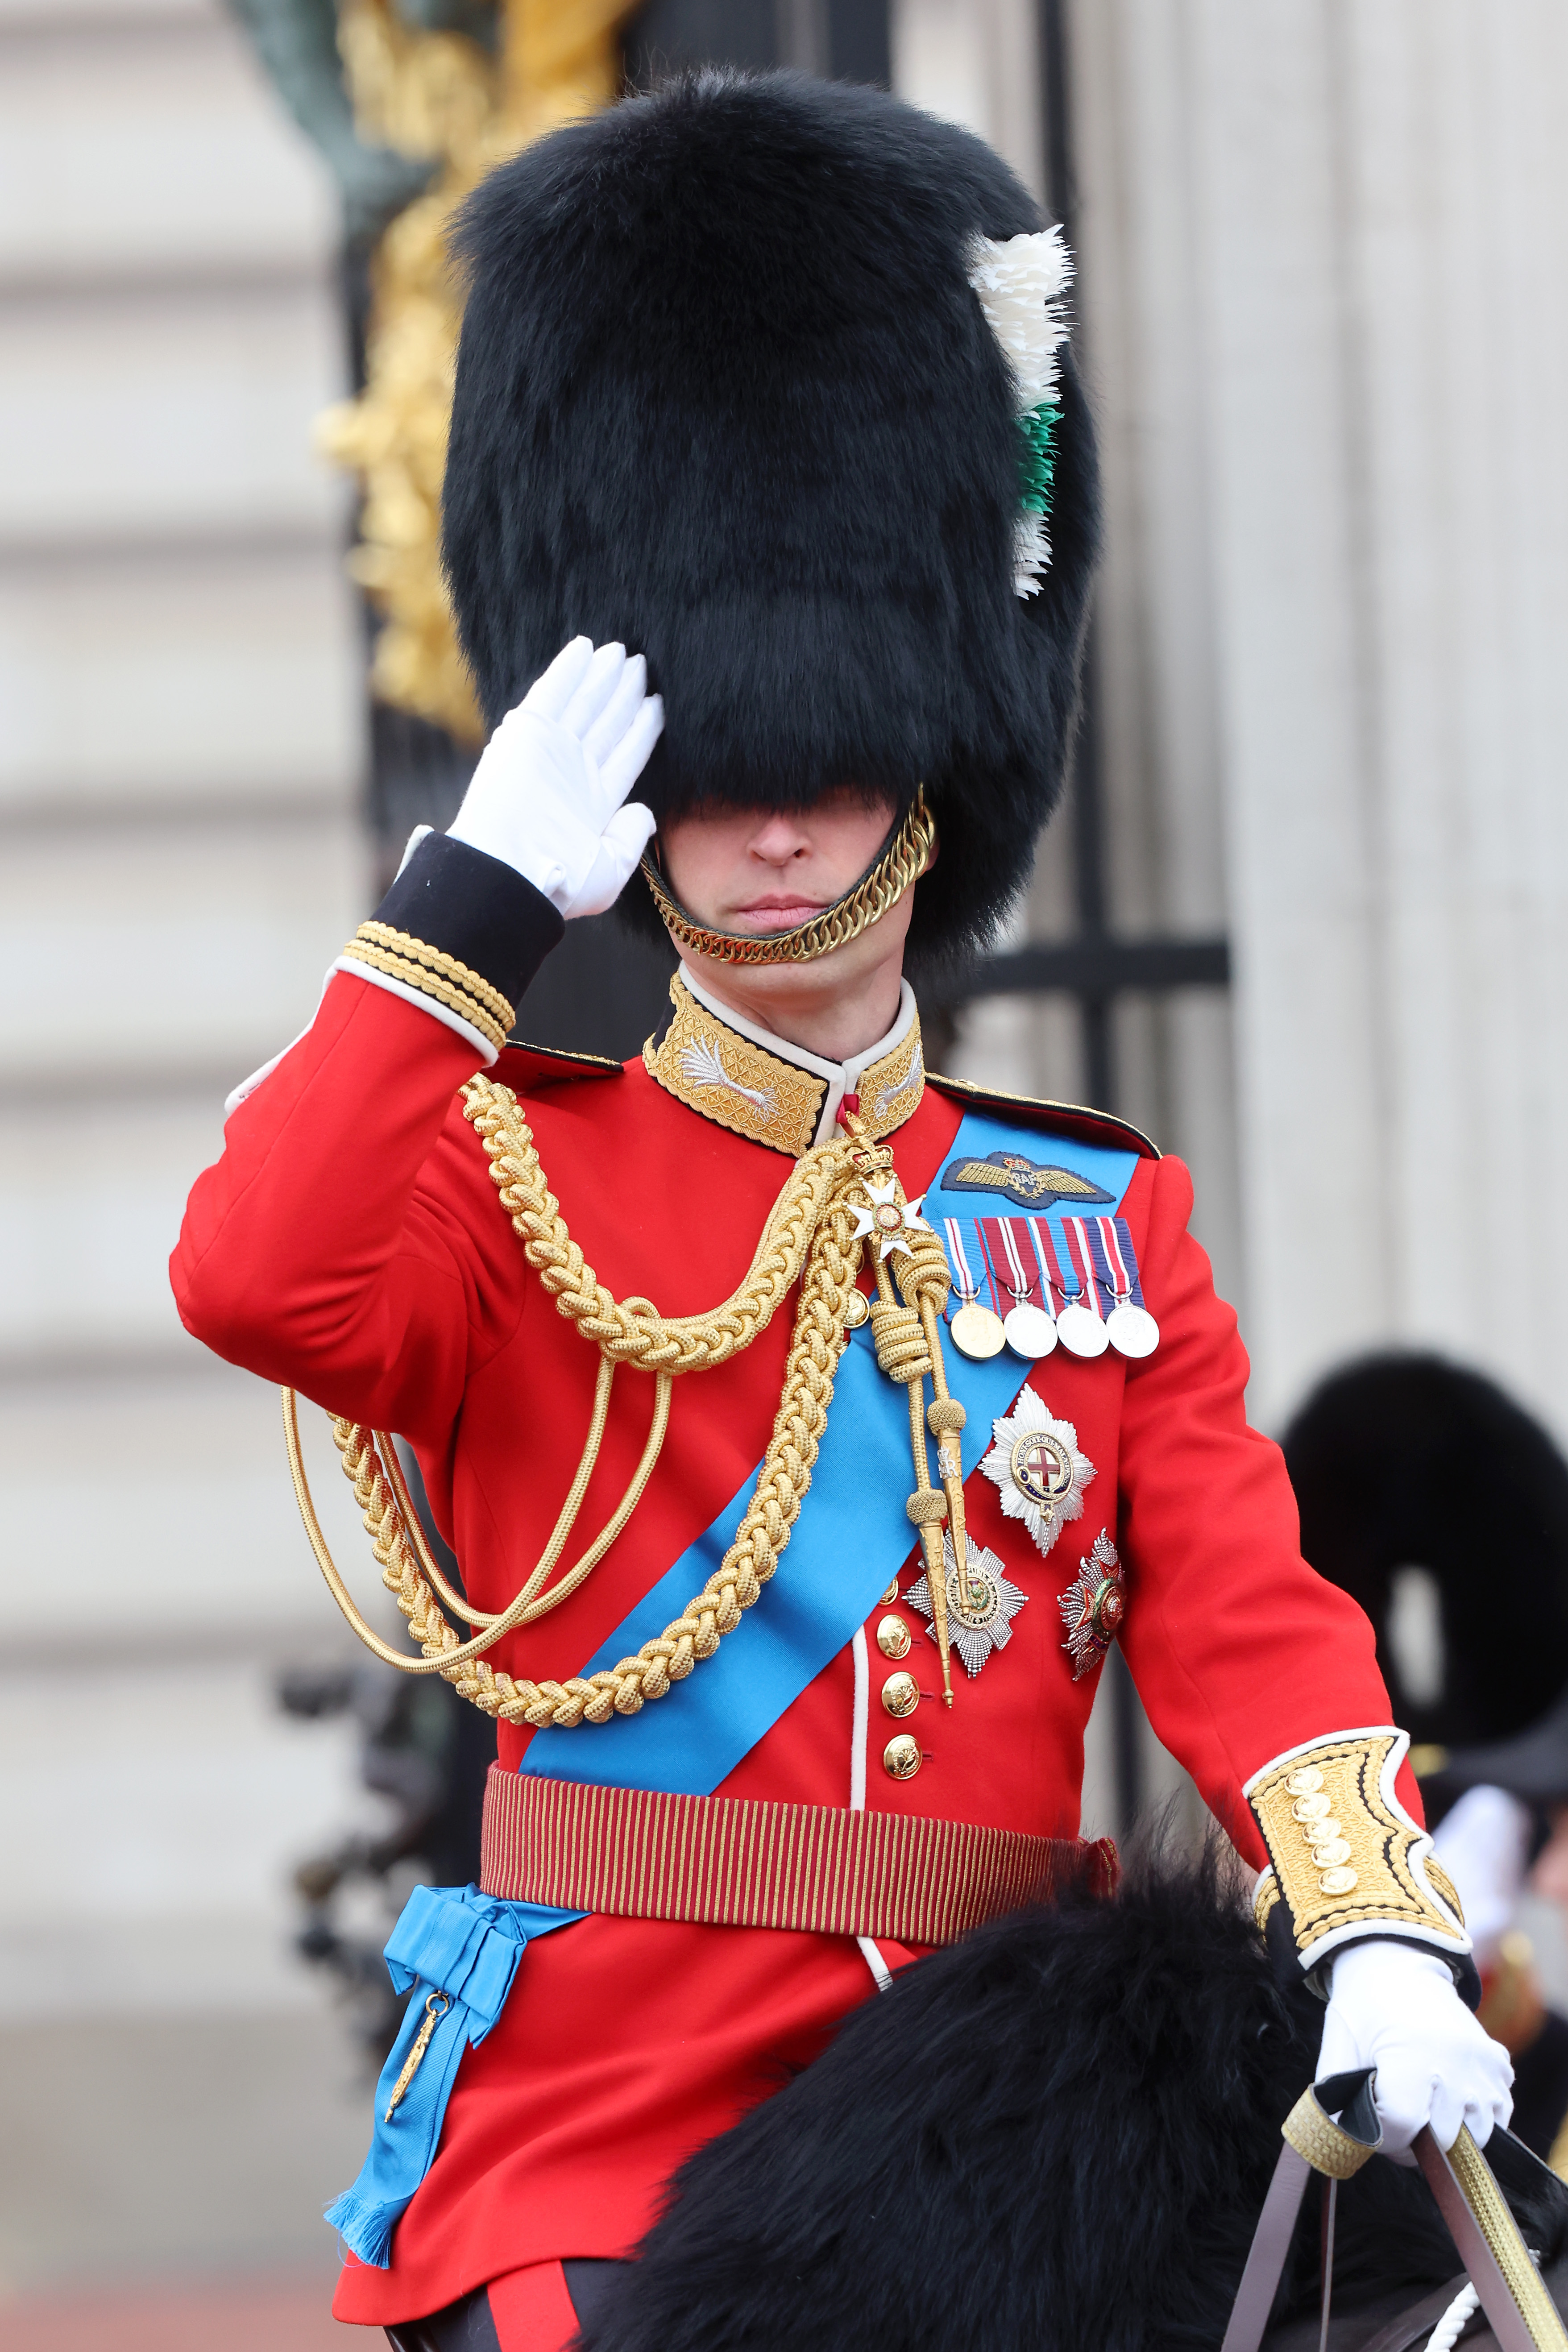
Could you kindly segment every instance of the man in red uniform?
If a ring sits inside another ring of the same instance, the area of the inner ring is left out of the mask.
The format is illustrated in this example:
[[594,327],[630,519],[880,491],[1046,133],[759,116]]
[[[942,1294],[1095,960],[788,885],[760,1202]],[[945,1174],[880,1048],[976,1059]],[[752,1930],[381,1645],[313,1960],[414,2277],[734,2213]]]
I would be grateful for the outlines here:
[[[331,2210],[351,2252],[336,2309],[406,2346],[563,2344],[598,2263],[630,2252],[679,2159],[817,2051],[837,2020],[913,1955],[1097,1859],[1077,1844],[1084,1732],[1105,1648],[1120,1638],[1155,1728],[1254,1865],[1271,1939],[1327,1991],[1324,2068],[1373,2064],[1388,2146],[1507,2116],[1509,2069],[1455,1990],[1474,1974],[1453,1890],[1435,1869],[1363,1617],[1302,1564],[1281,1460],[1244,1422],[1245,1353],[1187,1225],[1186,1171],[1112,1118],[989,1096],[927,1073],[905,965],[984,939],[1017,892],[1061,777],[1096,524],[1092,436],[1063,343],[1067,256],[1023,189],[979,142],[868,89],[705,75],[544,140],[481,188],[463,231],[470,276],[446,493],[448,567],[464,637],[495,730],[451,833],[417,840],[383,907],[341,956],[310,1032],[247,1090],[191,1202],[173,1272],[185,1324],[219,1351],[328,1408],[423,1659],[499,1720],[480,1888],[417,1892],[387,1949],[410,2011],[383,2079],[365,2170]],[[667,1026],[626,1068],[507,1044],[517,1000],[564,925],[623,891],[633,920],[663,923],[682,952]],[[466,1589],[444,1599],[419,1560],[374,1431],[409,1439]]]

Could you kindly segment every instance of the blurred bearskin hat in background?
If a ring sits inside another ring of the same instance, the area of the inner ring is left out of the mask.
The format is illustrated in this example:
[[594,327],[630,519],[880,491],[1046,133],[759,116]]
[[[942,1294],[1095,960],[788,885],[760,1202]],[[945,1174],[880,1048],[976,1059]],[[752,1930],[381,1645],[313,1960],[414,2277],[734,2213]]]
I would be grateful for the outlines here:
[[[1328,1376],[1299,1409],[1280,1441],[1300,1511],[1302,1553],[1316,1570],[1352,1595],[1372,1620],[1395,1719],[1434,1752],[1510,1737],[1542,1715],[1568,1683],[1568,1463],[1541,1423],[1482,1373],[1428,1352],[1387,1351],[1353,1361]],[[1411,1688],[1392,1627],[1396,1577],[1412,1567],[1427,1571],[1439,1598],[1441,1642],[1436,1689]]]
[[[1026,881],[1035,837],[1058,794],[1069,740],[1099,511],[1093,428],[1069,359],[1053,362],[1047,563],[1022,592],[1014,585],[1021,491],[1020,383],[972,279],[979,245],[1041,230],[1039,207],[982,141],[876,90],[780,72],[752,78],[709,68],[553,133],[496,171],[469,200],[457,240],[468,279],[445,489],[445,556],[462,635],[491,725],[574,634],[645,651],[668,720],[641,791],[661,818],[705,803],[791,807],[846,782],[890,793],[902,809],[923,782],[940,829],[941,859],[918,890],[910,948],[928,961],[982,943]],[[640,929],[658,923],[645,884],[635,880],[622,903]]]

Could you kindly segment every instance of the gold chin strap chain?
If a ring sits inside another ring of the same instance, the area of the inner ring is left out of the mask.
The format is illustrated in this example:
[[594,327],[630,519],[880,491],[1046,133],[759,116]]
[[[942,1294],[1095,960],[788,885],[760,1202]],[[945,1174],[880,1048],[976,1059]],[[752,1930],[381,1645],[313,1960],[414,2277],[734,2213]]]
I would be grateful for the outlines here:
[[[809,1484],[847,1330],[863,1246],[854,1229],[868,1177],[891,1178],[893,1158],[850,1117],[848,1139],[812,1149],[795,1165],[773,1205],[744,1281],[708,1315],[665,1318],[645,1297],[613,1298],[571,1238],[515,1095],[481,1076],[464,1088],[465,1112],[482,1139],[500,1199],[548,1295],[601,1354],[591,1423],[577,1470],[544,1552],[506,1611],[478,1612],[444,1580],[426,1544],[389,1435],[338,1418],[331,1429],[384,1577],[424,1654],[416,1661],[384,1643],[363,1620],[337,1569],[316,1515],[300,1452],[295,1391],[283,1391],[283,1420],[291,1475],[308,1537],[331,1592],[360,1639],[382,1660],[410,1674],[439,1674],[489,1716],[563,1728],[637,1712],[712,1654],[774,1572]],[[721,1365],[752,1343],[798,1278],[800,1291],[781,1402],[757,1483],[733,1544],[688,1609],[635,1654],[587,1677],[537,1681],[493,1669],[481,1654],[505,1635],[545,1615],[579,1587],[620,1535],[647,1486],[665,1439],[674,1376]],[[950,1284],[944,1254],[934,1233],[910,1227],[895,1259],[901,1306],[879,1254],[871,1318],[879,1366],[908,1389],[916,1489],[907,1508],[919,1534],[934,1604],[946,1701],[952,1705],[941,1524],[951,1523],[961,1580],[966,1575],[959,1437],[964,1408],[948,1394],[938,1330]],[[549,1583],[573,1532],[602,1444],[615,1370],[624,1361],[651,1372],[656,1385],[648,1435],[635,1474],[608,1523],[574,1565]],[[938,1437],[940,1493],[931,1486],[926,1426]],[[443,1614],[441,1603],[478,1631],[462,1641]],[[936,1396],[922,1411],[926,1376]]]
[[921,786],[905,815],[895,825],[874,863],[845,896],[802,924],[785,931],[758,935],[721,931],[700,924],[677,901],[659,869],[653,846],[644,854],[640,868],[668,933],[681,950],[713,961],[754,966],[811,961],[848,943],[881,918],[928,869],[936,842],[936,827]]

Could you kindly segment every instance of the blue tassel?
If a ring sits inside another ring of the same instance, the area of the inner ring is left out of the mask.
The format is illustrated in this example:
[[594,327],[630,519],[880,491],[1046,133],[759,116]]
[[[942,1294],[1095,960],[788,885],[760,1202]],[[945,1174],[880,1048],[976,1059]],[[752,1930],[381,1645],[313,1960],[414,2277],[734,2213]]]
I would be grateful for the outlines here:
[[406,2207],[407,2198],[399,2202],[368,2205],[351,2189],[343,2192],[325,2209],[324,2220],[337,2231],[344,2245],[363,2263],[380,2269],[389,2266],[393,2228]]

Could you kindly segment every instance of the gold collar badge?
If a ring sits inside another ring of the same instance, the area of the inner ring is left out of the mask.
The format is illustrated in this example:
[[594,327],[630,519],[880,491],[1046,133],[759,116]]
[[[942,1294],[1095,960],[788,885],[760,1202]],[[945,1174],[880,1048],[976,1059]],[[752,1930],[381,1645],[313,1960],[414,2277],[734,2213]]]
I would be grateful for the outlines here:
[[[644,1045],[644,1065],[658,1085],[691,1109],[731,1131],[797,1159],[814,1145],[828,1088],[827,1077],[748,1037],[700,1002],[678,971],[668,984],[673,1015],[661,1039]],[[866,1135],[878,1141],[907,1121],[923,1098],[925,1074],[918,1014],[899,1042],[861,1071],[858,1090],[859,1118]]]

